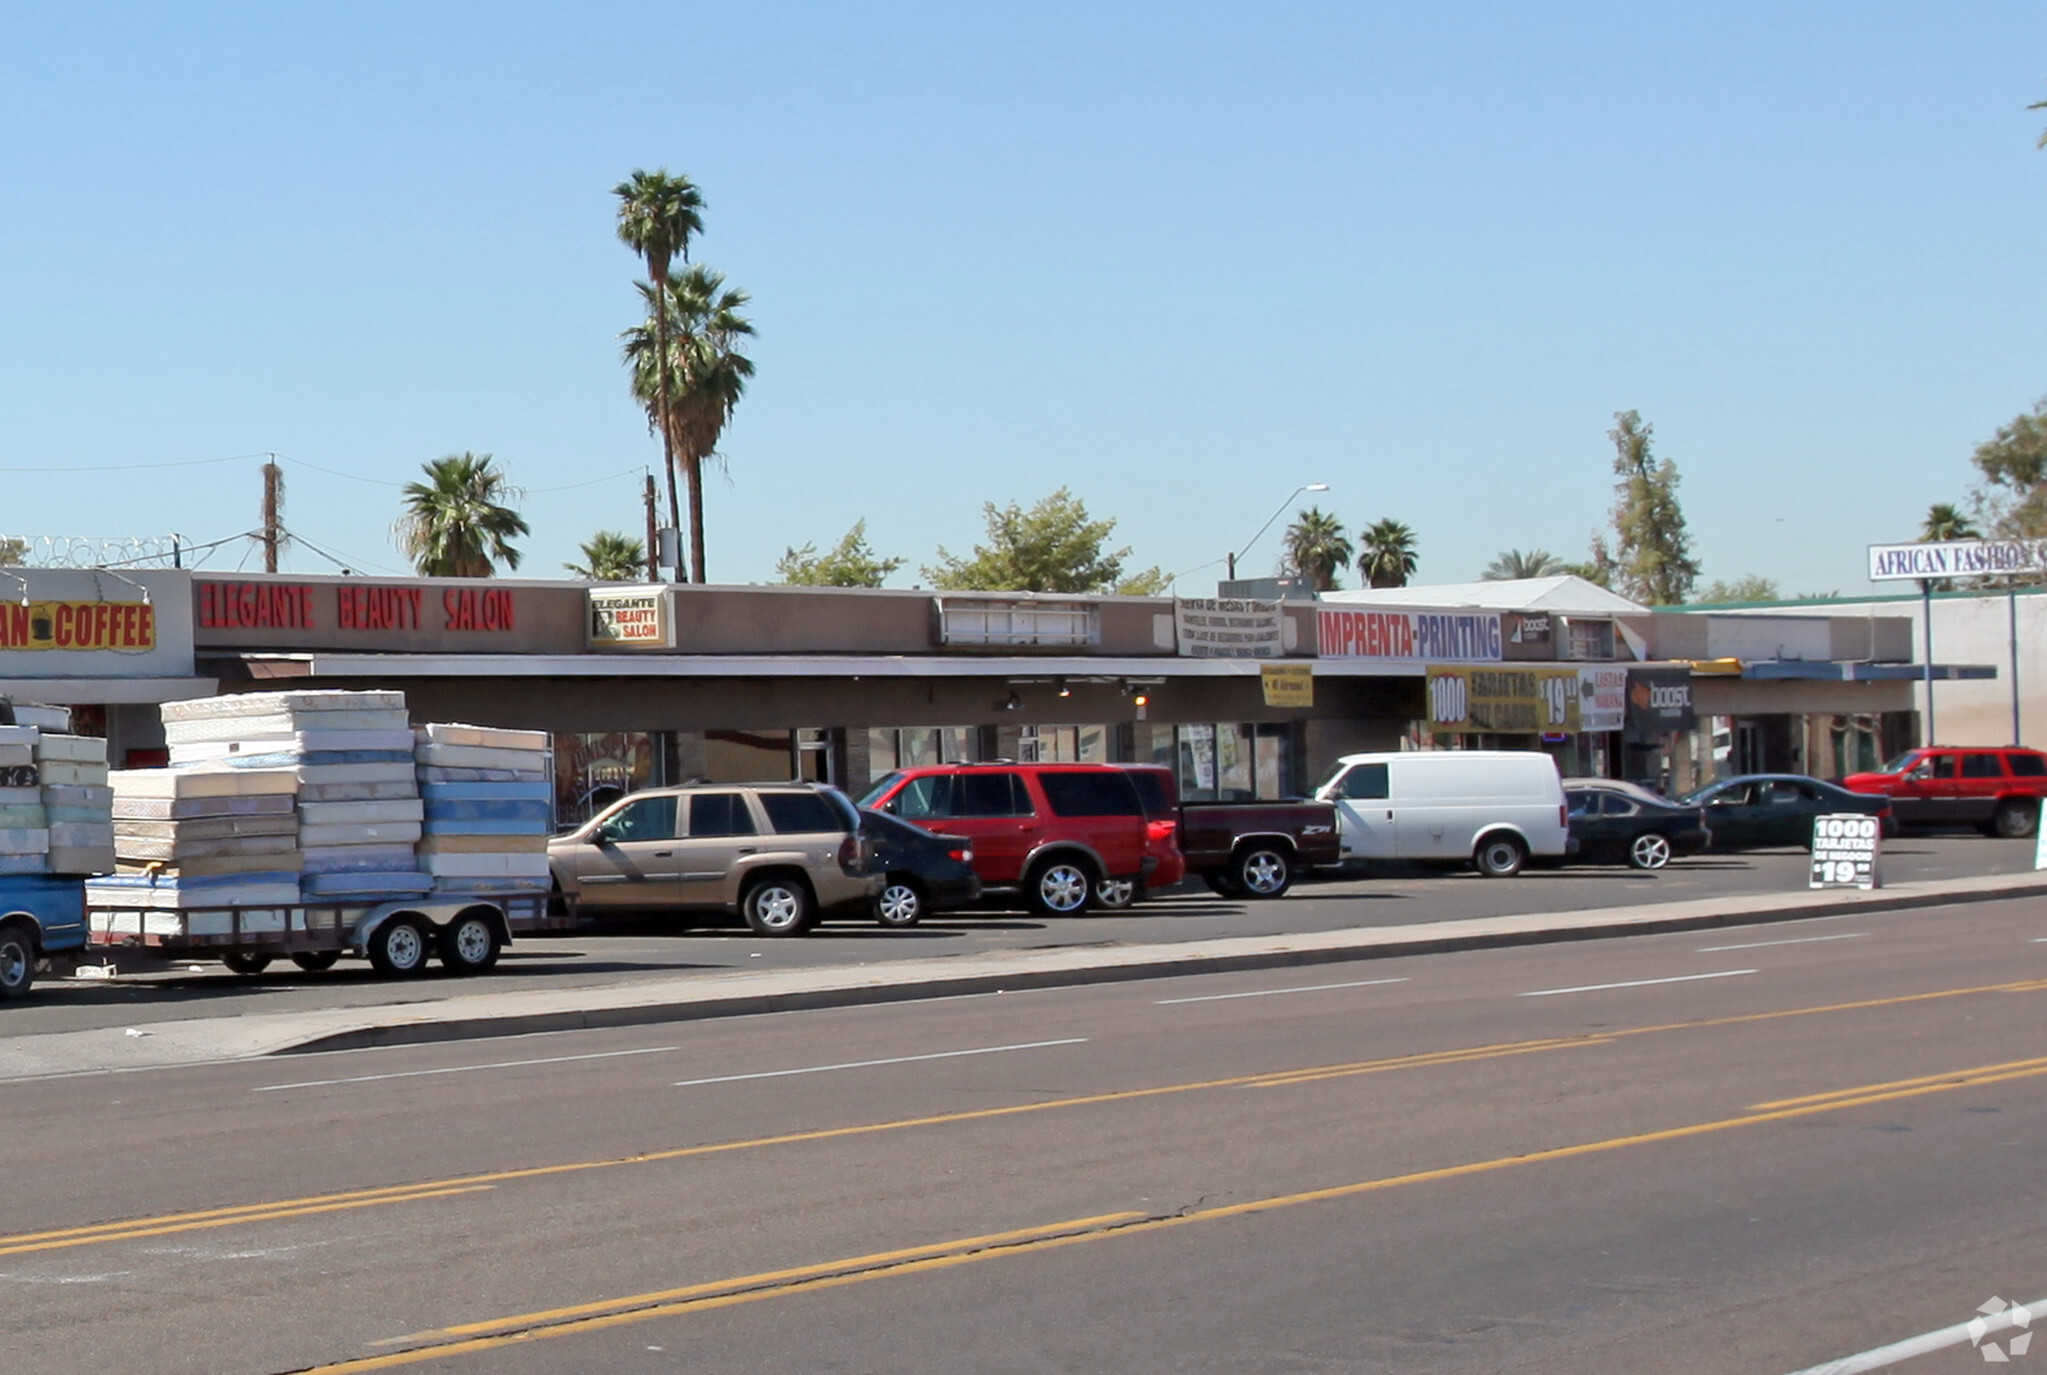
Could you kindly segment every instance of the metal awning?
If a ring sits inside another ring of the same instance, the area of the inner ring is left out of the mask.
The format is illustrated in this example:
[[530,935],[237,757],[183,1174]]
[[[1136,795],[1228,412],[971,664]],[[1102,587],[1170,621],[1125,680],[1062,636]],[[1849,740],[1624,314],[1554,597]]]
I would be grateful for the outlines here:
[[0,679],[0,696],[17,702],[59,706],[152,704],[215,696],[220,685],[215,677],[117,678],[60,677]]
[[1935,664],[1930,666],[1905,663],[1867,663],[1820,661],[1770,660],[1744,662],[1741,677],[1753,680],[1844,681],[1924,681],[1928,676],[1937,681],[1996,679],[1999,675],[1995,665]]

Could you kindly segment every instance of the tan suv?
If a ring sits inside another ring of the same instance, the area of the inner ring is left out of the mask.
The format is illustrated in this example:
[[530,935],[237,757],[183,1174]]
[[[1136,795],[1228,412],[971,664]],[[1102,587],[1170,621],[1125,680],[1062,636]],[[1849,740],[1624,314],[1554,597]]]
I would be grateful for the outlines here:
[[870,915],[884,876],[873,869],[852,804],[832,788],[794,782],[782,784],[706,784],[649,790],[626,796],[574,831],[549,841],[548,852],[555,885],[573,909],[667,908],[737,910],[761,936],[792,936],[810,930],[822,913],[851,908]]

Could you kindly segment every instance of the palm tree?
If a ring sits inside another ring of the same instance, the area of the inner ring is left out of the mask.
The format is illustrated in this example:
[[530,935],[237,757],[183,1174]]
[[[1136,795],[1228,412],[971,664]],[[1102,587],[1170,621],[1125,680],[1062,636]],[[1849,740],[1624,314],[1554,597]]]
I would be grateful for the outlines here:
[[1941,541],[1981,538],[1981,532],[1969,517],[1953,504],[1943,502],[1930,505],[1922,527],[1921,541]]
[[1417,568],[1416,535],[1412,528],[1388,517],[1360,531],[1360,550],[1357,565],[1371,588],[1404,587]]
[[1504,581],[1530,579],[1563,574],[1571,570],[1565,562],[1548,551],[1538,548],[1525,552],[1514,549],[1505,550],[1483,571],[1481,579],[1487,581]]
[[600,531],[579,546],[585,560],[583,565],[563,564],[566,570],[584,579],[599,581],[638,581],[643,572],[646,558],[643,542],[619,532]]
[[[617,233],[620,240],[645,260],[655,293],[666,293],[670,264],[679,255],[686,264],[690,236],[703,233],[701,193],[686,176],[672,176],[664,169],[651,173],[639,169],[612,190],[618,198]],[[671,424],[662,423],[657,426],[662,437],[671,526],[681,525],[676,486],[675,443]],[[671,416],[665,375],[658,378],[657,417]],[[667,353],[666,318],[656,317],[658,352]]]
[[520,495],[490,456],[466,452],[437,459],[423,466],[428,481],[407,483],[403,489],[404,509],[394,528],[399,546],[422,576],[490,577],[497,561],[515,571],[522,556],[509,542],[512,537],[531,534],[527,522],[504,502]]
[[[751,298],[742,290],[726,288],[723,276],[699,265],[672,279],[665,294],[641,285],[651,321],[623,332],[623,353],[632,373],[632,391],[653,416],[660,414],[660,396],[665,390],[675,447],[681,457],[689,491],[692,582],[705,582],[705,544],[702,489],[702,462],[714,455],[723,430],[755,369],[753,362],[737,350],[756,331],[740,311]],[[656,360],[666,357],[667,368],[656,367]]]
[[1349,566],[1354,556],[1354,549],[1336,516],[1322,512],[1317,506],[1298,512],[1296,521],[1287,528],[1284,539],[1284,566],[1292,574],[1307,578],[1316,591],[1330,591],[1339,588],[1338,571]]

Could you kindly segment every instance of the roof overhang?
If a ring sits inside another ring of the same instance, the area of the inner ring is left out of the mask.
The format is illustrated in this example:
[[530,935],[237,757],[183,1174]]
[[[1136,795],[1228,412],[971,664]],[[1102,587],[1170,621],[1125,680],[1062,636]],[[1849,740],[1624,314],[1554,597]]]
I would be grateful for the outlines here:
[[1925,665],[1886,663],[1882,664],[1823,661],[1768,660],[1744,662],[1740,676],[1753,680],[1851,681],[1922,681],[1929,677],[1938,681],[1995,679],[1999,673],[1994,665],[1941,664]]
[[218,692],[218,679],[209,677],[124,678],[24,678],[0,679],[0,695],[18,702],[54,705],[115,705],[152,704],[215,696]]
[[[981,678],[1036,677],[1170,679],[1259,678],[1265,660],[1180,657],[872,655],[669,655],[593,654],[571,655],[434,655],[314,653],[284,655],[246,654],[234,656],[254,678],[511,677],[534,678]],[[1300,658],[1283,662],[1311,665],[1316,678],[1423,677],[1428,665],[1418,660]]]

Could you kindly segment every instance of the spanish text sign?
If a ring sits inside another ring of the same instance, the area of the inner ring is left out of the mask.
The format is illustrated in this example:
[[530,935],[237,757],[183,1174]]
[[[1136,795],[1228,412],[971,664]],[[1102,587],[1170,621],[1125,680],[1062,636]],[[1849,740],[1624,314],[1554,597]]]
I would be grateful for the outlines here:
[[1879,864],[1881,823],[1878,817],[1862,814],[1834,814],[1815,816],[1809,885],[1813,889],[1843,887],[1870,889],[1881,887]]

